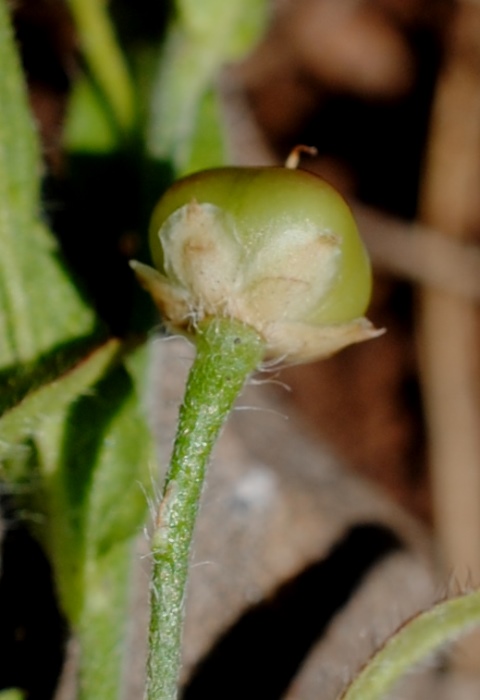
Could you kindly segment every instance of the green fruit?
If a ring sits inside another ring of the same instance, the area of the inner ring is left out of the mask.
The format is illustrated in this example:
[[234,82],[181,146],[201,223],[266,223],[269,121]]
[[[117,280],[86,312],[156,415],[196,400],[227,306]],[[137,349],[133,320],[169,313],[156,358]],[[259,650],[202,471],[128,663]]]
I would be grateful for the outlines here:
[[265,342],[266,356],[300,362],[326,356],[353,342],[358,342],[379,334],[363,316],[371,294],[371,273],[369,261],[350,210],[340,195],[322,179],[305,171],[277,168],[232,168],[203,171],[178,181],[161,198],[153,213],[150,231],[150,243],[156,271],[136,262],[133,267],[141,281],[149,290],[171,330],[194,336],[197,325],[203,318],[215,316],[234,318],[254,327]]
[[341,196],[327,183],[317,176],[305,171],[282,168],[238,168],[232,167],[204,171],[187,177],[174,184],[159,201],[153,213],[150,231],[150,244],[155,267],[161,272],[164,268],[164,254],[158,233],[167,218],[176,210],[192,201],[214,204],[232,217],[238,235],[248,254],[254,256],[266,245],[270,245],[288,231],[295,235],[302,229],[314,229],[319,237],[332,234],[338,238],[340,257],[334,281],[328,293],[308,316],[309,320],[315,323],[337,324],[349,321],[363,315],[369,303],[371,292],[371,272],[369,260],[350,209]]

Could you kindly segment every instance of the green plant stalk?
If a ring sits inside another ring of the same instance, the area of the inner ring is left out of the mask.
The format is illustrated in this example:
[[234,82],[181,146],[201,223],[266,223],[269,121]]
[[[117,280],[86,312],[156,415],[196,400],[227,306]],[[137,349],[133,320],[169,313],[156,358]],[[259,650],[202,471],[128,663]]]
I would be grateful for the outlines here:
[[101,0],[69,0],[70,8],[78,30],[83,51],[91,72],[107,101],[111,109],[118,127],[123,135],[130,135],[133,130],[136,118],[135,99],[135,92],[128,68],[118,44],[112,24],[108,15],[105,2]]
[[173,700],[177,695],[186,582],[191,544],[207,463],[220,430],[247,377],[261,362],[264,352],[264,342],[253,328],[233,319],[213,318],[201,324],[196,335],[197,353],[191,369],[182,406],[180,410],[178,429],[170,464],[152,535],[152,552],[153,562],[147,691],[147,700]]
[[394,685],[406,672],[444,645],[452,641],[476,624],[480,623],[480,589],[471,593],[438,603],[429,610],[421,613],[399,629],[371,659],[342,694],[340,700],[381,700],[385,698]]
[[122,670],[124,664],[126,649],[126,633],[128,625],[129,605],[129,588],[133,549],[133,540],[129,539],[115,544],[105,556],[91,557],[86,570],[85,602],[78,631],[78,637],[81,644],[77,696],[78,700],[117,700],[124,696],[123,689],[126,679]]

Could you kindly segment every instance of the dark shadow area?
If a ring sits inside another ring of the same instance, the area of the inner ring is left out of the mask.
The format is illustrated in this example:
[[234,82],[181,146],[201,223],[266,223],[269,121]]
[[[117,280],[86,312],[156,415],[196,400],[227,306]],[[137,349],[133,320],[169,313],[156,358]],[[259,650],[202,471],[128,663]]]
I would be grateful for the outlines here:
[[63,662],[66,636],[66,626],[55,601],[50,567],[40,547],[21,523],[13,522],[8,527],[1,552],[2,570],[0,581],[0,689],[18,687],[26,691],[26,700],[52,700]]
[[83,288],[98,314],[108,326],[114,335],[125,335],[131,313],[132,299],[135,283],[134,277],[128,265],[129,258],[137,256],[137,218],[138,194],[133,167],[128,155],[123,153],[107,154],[73,154],[68,158],[68,180],[50,180],[46,185],[45,199],[49,221],[59,240],[67,262]]
[[93,386],[90,393],[82,396],[70,406],[61,457],[59,463],[59,471],[64,481],[63,486],[67,497],[71,523],[76,523],[79,536],[83,536],[83,520],[88,512],[85,502],[89,497],[92,480],[102,446],[110,423],[132,391],[132,381],[126,370],[121,366],[109,373]]
[[87,336],[77,338],[59,345],[40,355],[34,361],[5,368],[0,371],[0,385],[2,389],[0,396],[0,415],[18,404],[31,393],[50,383],[55,381],[72,369],[90,353],[99,347],[102,341],[106,340],[105,329],[99,324],[96,329],[92,329],[92,333]]
[[248,610],[218,642],[209,655],[201,662],[183,692],[182,700],[213,700],[227,698],[231,700],[277,700],[282,697],[315,643],[321,637],[332,618],[354,593],[364,576],[380,561],[400,548],[401,544],[394,533],[377,524],[367,524],[352,528],[327,558],[306,568],[294,579],[281,586],[271,598]]
[[158,316],[148,294],[141,288],[129,266],[129,259],[136,258],[147,264],[151,262],[147,236],[150,216],[153,206],[173,179],[171,168],[165,163],[147,160],[133,148],[129,151],[108,153],[71,153],[68,159],[68,179],[50,178],[44,184],[44,194],[49,222],[59,241],[66,260],[82,290],[113,334],[122,337],[131,333],[145,333],[158,321]]
[[411,51],[415,64],[415,78],[410,90],[394,99],[366,99],[359,95],[340,91],[334,92],[324,87],[319,94],[318,107],[300,132],[293,135],[282,146],[282,152],[288,153],[295,143],[306,143],[316,146],[322,157],[328,156],[337,162],[344,164],[355,174],[355,195],[358,200],[403,218],[415,218],[418,206],[419,185],[421,177],[433,95],[443,56],[442,35],[435,23],[427,23],[405,32],[405,39]]

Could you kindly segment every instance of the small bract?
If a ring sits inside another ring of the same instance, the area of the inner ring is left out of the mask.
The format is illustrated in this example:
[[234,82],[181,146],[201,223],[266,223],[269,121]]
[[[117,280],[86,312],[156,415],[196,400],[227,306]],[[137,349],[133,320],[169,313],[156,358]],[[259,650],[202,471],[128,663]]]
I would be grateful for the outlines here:
[[154,210],[150,232],[150,243],[155,270],[136,261],[131,264],[141,282],[149,290],[171,331],[194,335],[198,322],[207,317],[220,316],[237,319],[254,327],[266,343],[266,358],[281,358],[288,362],[304,362],[328,356],[350,344],[374,337],[380,333],[363,317],[371,295],[371,274],[370,263],[349,207],[334,188],[312,173],[284,168],[231,168],[209,170],[191,175],[175,183],[162,197]]

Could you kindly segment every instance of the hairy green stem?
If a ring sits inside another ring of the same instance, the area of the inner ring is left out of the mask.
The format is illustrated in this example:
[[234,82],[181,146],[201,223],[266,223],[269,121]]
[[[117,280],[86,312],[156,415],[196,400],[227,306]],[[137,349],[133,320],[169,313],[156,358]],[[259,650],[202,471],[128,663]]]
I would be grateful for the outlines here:
[[261,362],[264,349],[263,342],[255,330],[235,320],[225,319],[213,319],[200,325],[197,335],[197,354],[190,372],[183,404],[180,410],[176,441],[152,535],[153,572],[151,598],[151,611],[147,689],[147,700],[172,700],[177,697],[185,591],[191,543],[207,463],[218,434],[247,377]]
[[480,589],[465,595],[441,602],[411,620],[389,639],[360,672],[343,694],[340,700],[383,700],[394,685],[406,672],[445,644],[452,641],[461,634],[480,622]]

